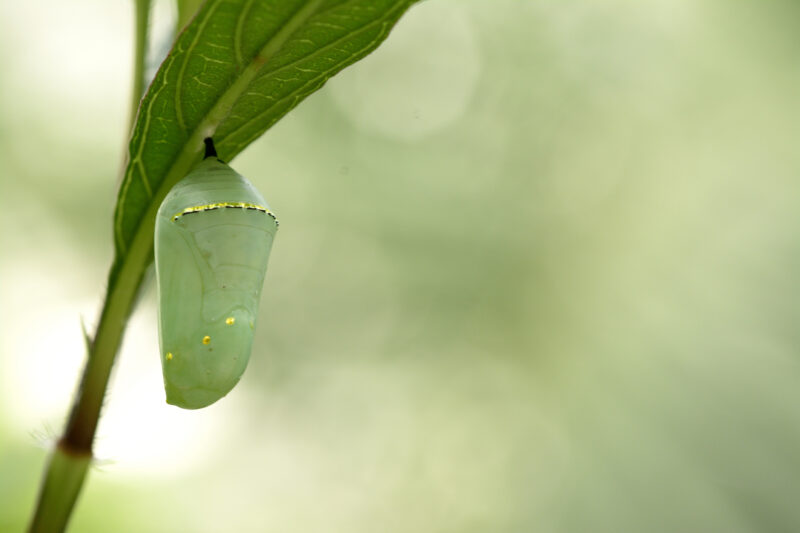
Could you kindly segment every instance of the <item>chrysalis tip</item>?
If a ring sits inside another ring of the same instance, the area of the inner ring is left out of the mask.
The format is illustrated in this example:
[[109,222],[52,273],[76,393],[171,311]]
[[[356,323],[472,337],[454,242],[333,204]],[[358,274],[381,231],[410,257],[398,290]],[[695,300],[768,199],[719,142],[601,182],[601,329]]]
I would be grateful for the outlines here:
[[208,137],[204,139],[205,146],[205,150],[204,159],[211,157],[217,157],[217,154],[212,137]]

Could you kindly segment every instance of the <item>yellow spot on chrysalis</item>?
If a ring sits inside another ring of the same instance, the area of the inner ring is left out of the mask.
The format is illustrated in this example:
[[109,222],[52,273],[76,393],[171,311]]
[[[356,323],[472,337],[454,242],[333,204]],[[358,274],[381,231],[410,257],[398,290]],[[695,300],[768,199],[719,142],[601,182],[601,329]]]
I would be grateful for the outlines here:
[[250,321],[249,324],[250,328],[253,329],[254,329],[254,325],[253,321]]
[[208,335],[203,337],[202,342],[204,345],[208,345],[209,344],[211,340],[210,335],[209,337]]
[[173,354],[171,352],[167,352],[165,358],[166,356],[166,360],[168,360],[168,361],[173,359]]
[[233,325],[235,322],[235,318],[233,317],[228,317],[226,320],[226,324],[229,325]]

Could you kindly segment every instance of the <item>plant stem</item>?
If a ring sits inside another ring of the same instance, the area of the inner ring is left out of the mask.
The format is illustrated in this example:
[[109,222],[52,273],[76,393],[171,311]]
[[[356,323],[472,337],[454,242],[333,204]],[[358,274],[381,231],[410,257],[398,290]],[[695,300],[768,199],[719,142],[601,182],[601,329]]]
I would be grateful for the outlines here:
[[44,532],[63,531],[78,495],[91,461],[91,454],[75,454],[59,446],[54,451],[50,459],[43,484],[43,488],[39,498],[38,508],[44,512],[37,512],[30,527],[31,532]]
[[[146,268],[151,259],[152,247],[144,244],[137,247],[133,245],[114,285],[109,287],[94,340],[88,343],[88,355],[82,378],[65,431],[49,459],[29,530],[36,533],[64,531],[80,492],[93,456],[92,446],[103,401],[116,354],[119,348],[126,323],[132,309]],[[150,0],[135,0],[136,36],[133,83],[128,131],[133,127],[144,86],[144,65],[146,51]]]
[[148,41],[149,21],[149,16],[151,4],[151,0],[135,0],[136,21],[135,24],[135,51],[131,98],[129,109],[129,117],[127,133],[131,132],[136,119],[137,114],[140,101],[144,93],[144,85],[145,81],[144,74]]
[[[63,531],[80,490],[89,463],[92,457],[92,446],[113,364],[122,339],[127,320],[135,304],[137,295],[148,266],[152,261],[152,244],[155,214],[159,204],[155,202],[148,211],[139,231],[133,241],[128,254],[119,260],[122,265],[114,283],[109,288],[94,340],[91,344],[81,382],[63,435],[59,441],[48,466],[31,527],[32,532]],[[58,515],[62,520],[55,528],[51,519]]]

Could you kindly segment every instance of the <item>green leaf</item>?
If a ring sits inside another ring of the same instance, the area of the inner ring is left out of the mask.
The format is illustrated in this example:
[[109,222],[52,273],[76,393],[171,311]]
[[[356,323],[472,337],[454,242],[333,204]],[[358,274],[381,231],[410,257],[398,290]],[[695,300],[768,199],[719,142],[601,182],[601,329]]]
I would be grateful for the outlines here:
[[[30,530],[63,531],[85,477],[107,385],[126,324],[147,267],[153,258],[154,220],[157,209],[171,187],[186,174],[199,158],[204,137],[214,136],[220,157],[230,160],[336,72],[368,54],[380,44],[400,16],[416,0],[207,0],[178,38],[140,104],[130,143],[128,162],[119,193],[114,222],[116,255],[109,276],[108,290],[94,339],[85,338],[90,353],[62,439],[48,467]],[[144,41],[149,0],[137,0],[137,39]],[[140,74],[144,47],[138,47],[136,72]],[[65,462],[60,454],[68,452],[82,461]],[[183,3],[183,17],[191,10],[188,3]]]
[[128,256],[136,249],[137,262],[147,262],[151,256],[153,220],[158,206],[171,187],[182,178],[200,157],[203,137],[213,136],[221,159],[229,161],[307,96],[317,90],[334,74],[370,53],[385,39],[393,25],[414,0],[208,0],[179,38],[165,60],[141,103],[129,147],[129,160],[119,193],[114,222],[116,258],[109,281],[112,288]]

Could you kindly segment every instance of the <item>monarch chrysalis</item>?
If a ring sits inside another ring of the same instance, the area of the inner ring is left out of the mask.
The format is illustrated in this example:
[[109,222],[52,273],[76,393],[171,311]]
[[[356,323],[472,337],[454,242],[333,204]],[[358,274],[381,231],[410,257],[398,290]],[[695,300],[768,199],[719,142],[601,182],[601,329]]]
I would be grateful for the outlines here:
[[259,301],[270,251],[278,224],[262,196],[251,183],[216,157],[213,141],[209,137],[206,141],[205,158],[184,178],[173,187],[159,208],[155,226],[155,259],[158,290],[159,335],[166,402],[183,408],[196,409],[210,405],[227,394],[239,380],[249,359]]

